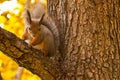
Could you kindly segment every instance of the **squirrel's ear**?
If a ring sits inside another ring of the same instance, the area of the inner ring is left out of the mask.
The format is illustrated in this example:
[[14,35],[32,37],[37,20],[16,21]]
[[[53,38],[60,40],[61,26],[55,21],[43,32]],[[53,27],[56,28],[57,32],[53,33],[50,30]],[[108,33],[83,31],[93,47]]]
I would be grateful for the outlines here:
[[26,18],[25,18],[28,23],[31,24],[31,16],[29,10],[27,10],[26,13],[27,14]]
[[45,13],[43,13],[40,19],[39,23],[40,25],[45,15]]

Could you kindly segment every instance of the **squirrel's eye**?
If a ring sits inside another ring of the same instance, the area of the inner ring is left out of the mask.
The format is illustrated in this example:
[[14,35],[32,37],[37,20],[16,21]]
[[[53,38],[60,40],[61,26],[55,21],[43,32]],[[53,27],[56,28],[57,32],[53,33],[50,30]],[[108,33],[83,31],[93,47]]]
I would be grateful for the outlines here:
[[29,29],[30,30],[31,30],[30,26]]

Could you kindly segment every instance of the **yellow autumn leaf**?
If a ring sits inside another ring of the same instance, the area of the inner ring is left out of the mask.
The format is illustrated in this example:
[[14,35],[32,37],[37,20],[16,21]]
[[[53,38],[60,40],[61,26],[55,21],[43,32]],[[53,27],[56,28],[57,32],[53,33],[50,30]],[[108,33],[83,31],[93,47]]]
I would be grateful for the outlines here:
[[0,24],[3,23],[4,24],[7,20],[4,16],[0,16]]

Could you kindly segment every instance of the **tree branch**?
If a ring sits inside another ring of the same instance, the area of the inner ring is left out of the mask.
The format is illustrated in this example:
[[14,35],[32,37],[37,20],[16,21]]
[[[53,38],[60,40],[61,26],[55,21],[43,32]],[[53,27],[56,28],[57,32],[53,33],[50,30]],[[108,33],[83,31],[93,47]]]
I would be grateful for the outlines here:
[[5,54],[10,57],[19,64],[19,65],[24,67],[29,70],[33,73],[37,74],[39,76],[44,80],[56,80],[56,79],[60,74],[60,73],[59,69],[54,61],[55,60],[53,60],[48,57],[43,56],[41,51],[33,48],[27,45],[29,44],[26,43],[22,40],[18,38],[13,34],[1,28],[0,29],[0,51],[1,51]]

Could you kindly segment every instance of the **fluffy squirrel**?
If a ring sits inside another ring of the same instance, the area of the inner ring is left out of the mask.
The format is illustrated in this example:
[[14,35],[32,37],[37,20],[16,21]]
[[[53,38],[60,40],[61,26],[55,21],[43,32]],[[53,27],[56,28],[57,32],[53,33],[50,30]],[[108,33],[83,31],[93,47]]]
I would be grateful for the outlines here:
[[43,55],[47,56],[51,56],[55,54],[55,47],[54,38],[52,33],[46,26],[41,24],[41,20],[42,21],[45,14],[44,13],[41,17],[41,19],[31,19],[31,17],[29,11],[27,11],[28,16],[27,14],[26,18],[27,22],[26,28],[22,37],[23,41],[24,40],[28,39],[30,41],[29,44],[30,45],[37,49],[41,50],[44,54]]
[[59,45],[59,34],[58,29],[54,22],[49,15],[48,16],[46,9],[45,11],[45,7],[42,3],[36,2],[36,3],[32,5],[30,2],[30,0],[26,0],[25,11],[24,15],[25,25],[25,27],[26,25],[25,30],[22,37],[23,40],[27,40],[27,38],[30,42],[28,43],[35,48],[38,49],[39,49],[43,52],[45,56],[52,56],[57,52],[59,48],[58,49]]

